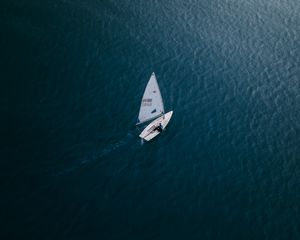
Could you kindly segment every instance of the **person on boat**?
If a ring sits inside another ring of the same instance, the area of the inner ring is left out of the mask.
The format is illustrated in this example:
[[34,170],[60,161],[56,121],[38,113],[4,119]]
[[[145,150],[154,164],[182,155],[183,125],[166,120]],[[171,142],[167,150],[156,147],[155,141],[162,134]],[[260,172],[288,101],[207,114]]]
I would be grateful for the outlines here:
[[162,128],[161,122],[159,125],[154,128],[154,131],[156,131],[156,130],[160,132],[164,131],[163,130],[163,126]]

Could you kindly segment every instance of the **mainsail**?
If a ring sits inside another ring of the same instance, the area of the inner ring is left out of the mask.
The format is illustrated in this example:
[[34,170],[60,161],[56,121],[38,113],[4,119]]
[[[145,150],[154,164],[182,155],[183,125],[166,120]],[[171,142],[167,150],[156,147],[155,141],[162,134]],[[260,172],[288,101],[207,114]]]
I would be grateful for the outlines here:
[[164,112],[164,107],[163,102],[158,84],[154,72],[153,72],[147,85],[143,96],[140,108],[138,119],[139,119],[139,123],[136,124],[139,124],[148,121],[163,114]]

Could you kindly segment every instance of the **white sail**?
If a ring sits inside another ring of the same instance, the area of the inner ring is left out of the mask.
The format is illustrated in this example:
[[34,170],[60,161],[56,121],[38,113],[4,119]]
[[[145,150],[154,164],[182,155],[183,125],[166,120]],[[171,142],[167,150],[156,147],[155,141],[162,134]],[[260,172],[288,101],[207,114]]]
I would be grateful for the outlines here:
[[164,112],[164,107],[163,102],[158,84],[154,72],[153,72],[147,85],[143,96],[140,108],[138,119],[139,119],[139,123],[138,124],[148,121],[163,114]]

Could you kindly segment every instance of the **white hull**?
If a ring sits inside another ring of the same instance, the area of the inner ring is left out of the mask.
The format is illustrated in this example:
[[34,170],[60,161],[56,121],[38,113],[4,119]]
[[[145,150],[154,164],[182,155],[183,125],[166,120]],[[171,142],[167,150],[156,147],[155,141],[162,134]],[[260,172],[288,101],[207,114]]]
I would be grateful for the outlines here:
[[165,129],[169,122],[172,116],[173,112],[174,111],[171,111],[167,113],[151,122],[142,132],[139,136],[139,137],[148,141],[152,139],[158,135],[159,135],[160,132],[157,130],[152,130],[154,129],[161,124],[163,130],[164,129]]

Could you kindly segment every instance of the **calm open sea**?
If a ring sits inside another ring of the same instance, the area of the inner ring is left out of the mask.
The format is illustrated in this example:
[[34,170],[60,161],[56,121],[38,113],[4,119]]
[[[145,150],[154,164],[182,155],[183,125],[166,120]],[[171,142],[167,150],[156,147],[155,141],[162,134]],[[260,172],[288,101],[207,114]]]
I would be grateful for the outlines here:
[[[149,0],[145,1],[85,0],[2,0],[0,4],[1,21],[0,58],[0,98],[1,108],[0,131],[1,136],[0,157],[0,226],[2,239],[223,239],[300,239],[300,0]],[[148,80],[154,70],[161,89],[166,111],[173,110],[174,114],[166,131],[151,142],[142,144],[138,137],[139,131],[135,127],[141,99]]]

